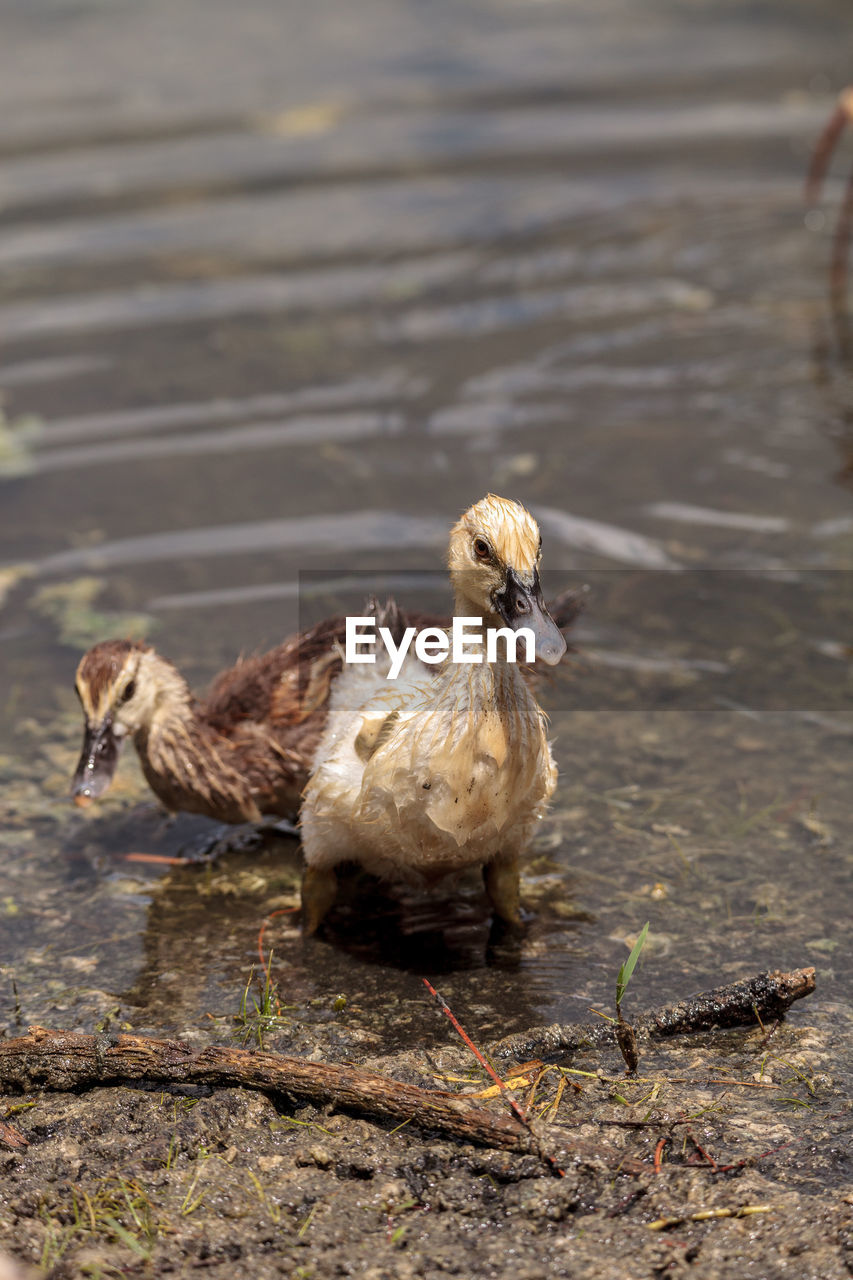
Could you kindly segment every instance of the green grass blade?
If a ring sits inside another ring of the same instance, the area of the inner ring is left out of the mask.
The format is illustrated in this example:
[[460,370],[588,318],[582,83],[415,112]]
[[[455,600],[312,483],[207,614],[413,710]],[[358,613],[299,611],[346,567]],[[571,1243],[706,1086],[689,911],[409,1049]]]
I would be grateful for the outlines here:
[[646,922],[638,937],[628,958],[620,968],[617,978],[617,1005],[621,1003],[647,937],[650,922]]
[[146,1248],[132,1233],[125,1228],[114,1218],[106,1215],[102,1220],[109,1228],[112,1233],[138,1257],[147,1259],[150,1254],[150,1249]]

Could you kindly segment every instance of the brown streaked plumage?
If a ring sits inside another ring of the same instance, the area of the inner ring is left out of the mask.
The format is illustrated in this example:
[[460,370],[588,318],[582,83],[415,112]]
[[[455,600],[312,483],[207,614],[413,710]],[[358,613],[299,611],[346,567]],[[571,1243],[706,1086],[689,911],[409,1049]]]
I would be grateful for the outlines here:
[[323,723],[330,682],[341,666],[336,644],[344,635],[344,620],[333,617],[263,655],[242,659],[216,678],[205,701],[195,699],[177,669],[147,644],[112,639],[96,645],[85,654],[77,669],[77,689],[87,721],[83,747],[71,790],[76,803],[86,805],[110,785],[123,737],[132,736],[148,784],[168,810],[200,813],[225,822],[257,821],[264,815],[294,818]]
[[[107,640],[92,647],[79,662],[76,683],[86,721],[82,751],[72,785],[72,798],[85,807],[109,788],[125,736],[133,739],[146,779],[167,811],[198,813],[226,823],[257,822],[264,815],[295,819],[327,717],[330,689],[341,668],[340,646],[344,641],[345,619],[329,618],[262,655],[242,659],[216,677],[205,700],[195,698],[175,666],[143,642]],[[441,618],[403,614],[391,600],[382,608],[373,600],[369,606],[398,642],[407,626],[442,625]],[[578,595],[567,591],[554,606],[559,626],[569,627],[582,606]]]

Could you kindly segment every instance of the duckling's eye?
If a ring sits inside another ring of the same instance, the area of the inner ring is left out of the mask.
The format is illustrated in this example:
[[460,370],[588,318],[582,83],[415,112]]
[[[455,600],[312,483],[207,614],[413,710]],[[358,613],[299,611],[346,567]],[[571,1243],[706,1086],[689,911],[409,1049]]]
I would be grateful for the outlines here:
[[473,547],[476,557],[482,560],[487,560],[491,558],[491,549],[488,543],[482,538],[476,538],[473,543]]
[[135,683],[132,679],[125,687],[121,696],[122,703],[126,703],[134,696],[135,690]]

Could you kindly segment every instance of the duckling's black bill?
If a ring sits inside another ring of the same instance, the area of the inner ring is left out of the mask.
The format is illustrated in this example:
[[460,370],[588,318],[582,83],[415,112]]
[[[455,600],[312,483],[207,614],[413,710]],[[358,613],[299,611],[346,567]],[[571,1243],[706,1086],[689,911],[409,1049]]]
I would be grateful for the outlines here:
[[515,571],[511,569],[507,572],[505,586],[495,594],[494,602],[501,619],[515,630],[526,627],[534,633],[536,658],[552,665],[558,664],[567,648],[566,640],[548,612],[543,599],[538,571],[534,570],[530,584],[525,584]]
[[112,780],[120,753],[121,739],[114,733],[111,715],[98,725],[86,727],[80,759],[72,781],[71,796],[76,805],[83,808],[106,791]]

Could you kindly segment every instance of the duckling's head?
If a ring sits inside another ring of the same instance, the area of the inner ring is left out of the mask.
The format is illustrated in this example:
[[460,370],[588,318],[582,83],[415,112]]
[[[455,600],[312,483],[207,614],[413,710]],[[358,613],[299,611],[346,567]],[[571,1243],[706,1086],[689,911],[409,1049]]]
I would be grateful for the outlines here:
[[110,640],[96,644],[81,658],[76,675],[76,689],[82,705],[86,722],[82,751],[72,784],[71,795],[77,805],[84,807],[108,789],[116,767],[121,746],[126,735],[149,729],[165,699],[187,699],[186,686],[174,667],[143,643],[124,640]]
[[566,641],[547,611],[542,597],[539,573],[542,541],[538,525],[528,511],[517,502],[489,494],[466,511],[451,531],[448,562],[456,599],[456,615],[480,614],[488,626],[506,625],[514,629],[525,627],[533,631],[536,642],[536,657],[551,665],[558,663],[566,650]]

